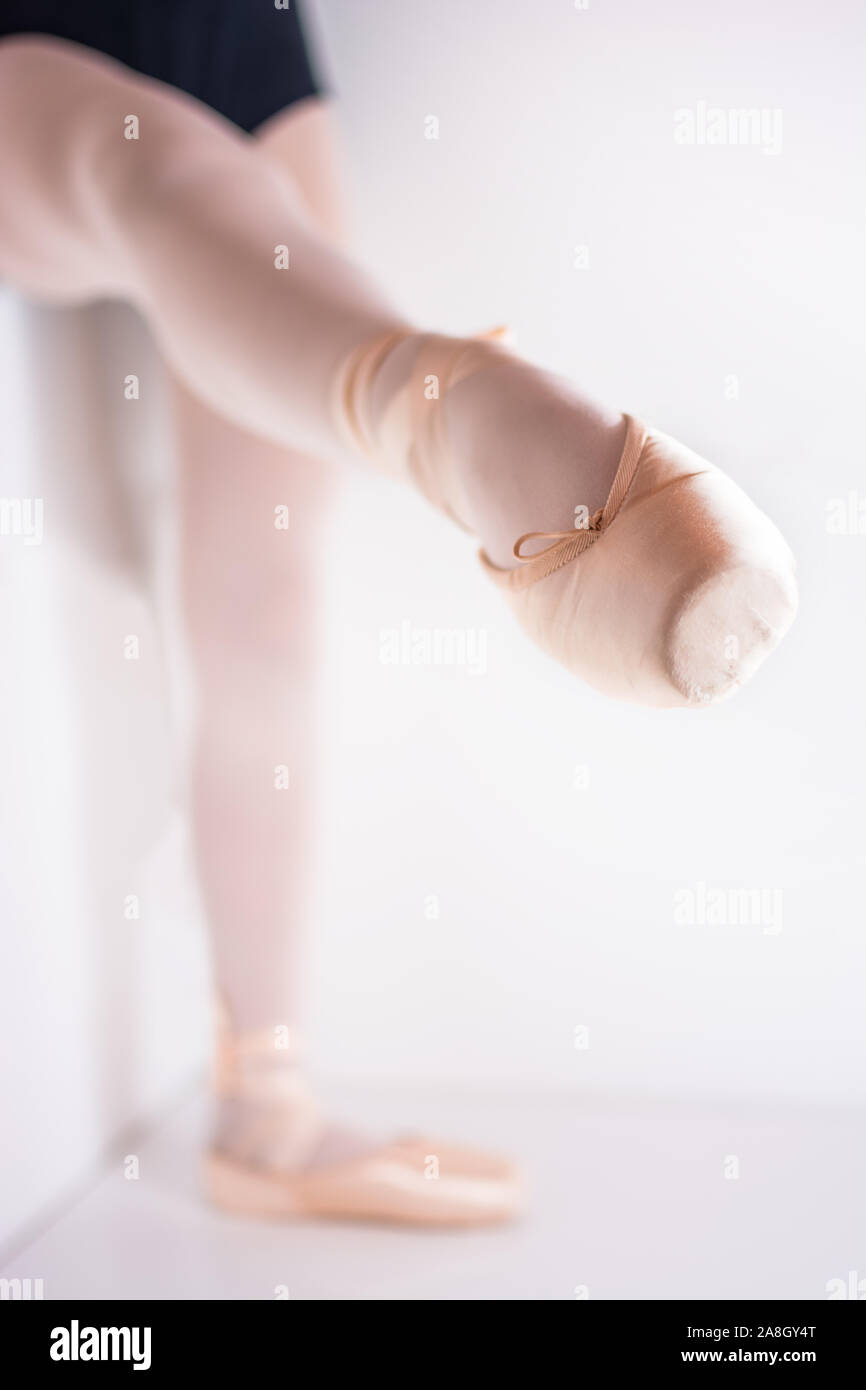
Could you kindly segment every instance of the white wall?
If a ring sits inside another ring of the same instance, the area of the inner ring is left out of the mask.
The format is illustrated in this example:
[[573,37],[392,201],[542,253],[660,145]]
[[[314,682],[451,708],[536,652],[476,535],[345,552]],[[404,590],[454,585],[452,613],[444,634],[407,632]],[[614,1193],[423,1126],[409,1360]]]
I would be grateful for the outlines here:
[[[602,701],[532,652],[480,574],[470,546],[415,498],[357,470],[341,495],[329,545],[328,676],[319,888],[312,918],[309,1020],[313,1058],[324,1073],[427,1081],[863,1100],[862,601],[866,536],[827,534],[826,503],[863,485],[858,401],[864,363],[861,235],[864,128],[859,99],[864,18],[855,4],[735,0],[720,10],[673,0],[573,6],[565,0],[320,1],[316,6],[338,87],[361,250],[418,320],[457,331],[511,321],[524,351],[671,431],[728,468],[776,518],[798,552],[802,614],[782,649],[740,698],[711,712],[652,714]],[[177,818],[178,754],[149,563],[171,513],[170,462],[161,428],[157,369],[140,325],[117,307],[59,314],[23,309],[5,296],[0,334],[7,358],[2,494],[46,497],[46,540],[40,549],[2,542],[0,596],[5,666],[0,742],[4,943],[1,1111],[12,1122],[0,1162],[0,1237],[58,1194],[116,1132],[161,1101],[196,1068],[204,1035],[205,974]],[[672,112],[698,103],[782,108],[782,153],[676,145]],[[782,891],[782,929],[677,926],[673,894],[696,883]],[[487,634],[486,668],[381,665],[380,633],[403,623]],[[115,376],[145,362],[149,385],[138,417],[123,413]],[[124,922],[121,898],[142,884],[142,922]],[[142,660],[133,666],[118,655],[126,632],[142,634]],[[423,138],[429,114],[440,119],[439,141]],[[577,1026],[589,1028],[589,1049],[574,1049]],[[588,246],[588,267],[574,268],[575,246]],[[575,767],[588,768],[590,786],[575,788]]]
[[[167,548],[171,465],[165,439],[159,373],[152,346],[136,317],[120,305],[61,312],[25,305],[4,290],[0,295],[0,410],[3,422],[2,497],[42,500],[43,532],[41,545],[13,533],[0,537],[0,616],[4,669],[0,712],[0,910],[3,944],[0,977],[0,1114],[0,1243],[23,1228],[51,1203],[72,1191],[107,1146],[187,1083],[204,1047],[202,948],[185,863],[175,725],[184,713],[182,699],[172,710],[165,657],[172,631],[161,601],[168,566],[154,563]],[[141,378],[141,400],[124,401],[123,378],[131,370]],[[125,660],[124,640],[131,634],[140,639],[140,659]],[[128,894],[140,898],[138,920],[125,916]]]

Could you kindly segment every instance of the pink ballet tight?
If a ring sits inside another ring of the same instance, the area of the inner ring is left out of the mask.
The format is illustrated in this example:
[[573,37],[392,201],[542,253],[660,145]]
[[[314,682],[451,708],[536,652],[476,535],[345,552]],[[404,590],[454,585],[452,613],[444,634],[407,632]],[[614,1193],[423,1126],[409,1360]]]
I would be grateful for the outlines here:
[[[202,896],[211,934],[217,979],[234,1026],[245,1032],[270,1024],[294,1022],[297,1012],[297,937],[305,914],[315,787],[318,562],[330,480],[323,464],[248,434],[215,414],[178,382],[173,395],[179,463],[182,593],[197,708],[190,774],[191,822]],[[281,505],[291,509],[291,532],[274,528],[274,512]],[[288,768],[289,790],[275,787],[277,766]]]

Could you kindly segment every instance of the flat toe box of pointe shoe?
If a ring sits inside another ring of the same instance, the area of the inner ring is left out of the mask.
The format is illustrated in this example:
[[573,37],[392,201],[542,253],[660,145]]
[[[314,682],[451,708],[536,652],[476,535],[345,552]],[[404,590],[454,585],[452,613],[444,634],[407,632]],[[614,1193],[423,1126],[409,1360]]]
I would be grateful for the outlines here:
[[792,564],[763,565],[755,557],[742,557],[713,572],[687,594],[669,626],[667,645],[667,665],[672,684],[688,705],[703,706],[732,695],[745,683],[780,642],[795,618],[797,607],[797,588]]
[[793,555],[776,526],[728,476],[671,438],[654,430],[647,438],[631,488],[607,533],[574,560],[541,580],[510,592],[511,605],[528,634],[567,668],[606,695],[652,707],[701,707],[731,694],[747,680],[783,637],[796,614],[797,596]]

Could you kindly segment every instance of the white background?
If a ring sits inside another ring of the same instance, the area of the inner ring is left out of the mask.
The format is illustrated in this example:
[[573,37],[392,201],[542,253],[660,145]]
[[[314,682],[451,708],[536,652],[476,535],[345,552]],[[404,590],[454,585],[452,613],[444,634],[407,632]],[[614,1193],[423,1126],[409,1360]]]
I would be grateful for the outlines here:
[[[340,103],[359,252],[417,321],[459,332],[510,321],[525,353],[674,434],[728,470],[778,522],[798,556],[802,611],[787,641],[740,697],[709,712],[650,713],[601,700],[532,651],[480,574],[471,545],[413,496],[357,470],[341,493],[324,562],[328,592],[319,885],[309,925],[307,1029],[314,1066],[327,1076],[497,1088],[855,1103],[866,1099],[863,1053],[863,588],[866,536],[827,534],[826,504],[855,490],[866,503],[860,410],[863,374],[862,13],[854,3],[592,3],[586,12],[563,0],[447,2],[321,0],[315,7]],[[140,329],[117,308],[58,314],[25,308],[4,296],[1,339],[8,362],[2,495],[45,495],[48,536],[41,549],[0,542],[4,685],[0,754],[4,794],[0,901],[4,922],[1,1109],[19,1137],[3,1151],[1,1233],[60,1193],[116,1131],[165,1101],[201,1062],[207,987],[179,817],[178,719],[166,706],[164,598],[171,470],[157,412],[148,411],[121,451],[104,375],[125,358],[148,361]],[[684,147],[674,142],[674,110],[699,103],[782,109],[783,149]],[[487,672],[380,664],[380,633],[401,624],[488,632]],[[699,884],[783,892],[782,929],[677,926],[673,894]],[[141,632],[145,657],[133,672],[116,654],[125,632]],[[147,906],[140,924],[123,921],[123,894],[140,890]],[[439,141],[424,139],[429,114],[439,117]],[[589,1049],[574,1049],[577,1026],[589,1028]],[[38,402],[51,389],[51,433]]]

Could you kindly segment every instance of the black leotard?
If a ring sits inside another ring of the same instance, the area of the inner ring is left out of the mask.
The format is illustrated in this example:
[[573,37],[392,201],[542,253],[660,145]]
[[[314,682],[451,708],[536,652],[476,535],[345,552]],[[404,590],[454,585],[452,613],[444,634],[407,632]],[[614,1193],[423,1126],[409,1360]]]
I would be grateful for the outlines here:
[[24,33],[45,34],[74,41],[112,57],[140,73],[173,85],[202,101],[249,133],[264,121],[291,104],[321,91],[312,67],[298,11],[298,0],[289,0],[289,8],[277,8],[273,0],[0,0],[0,37]]

